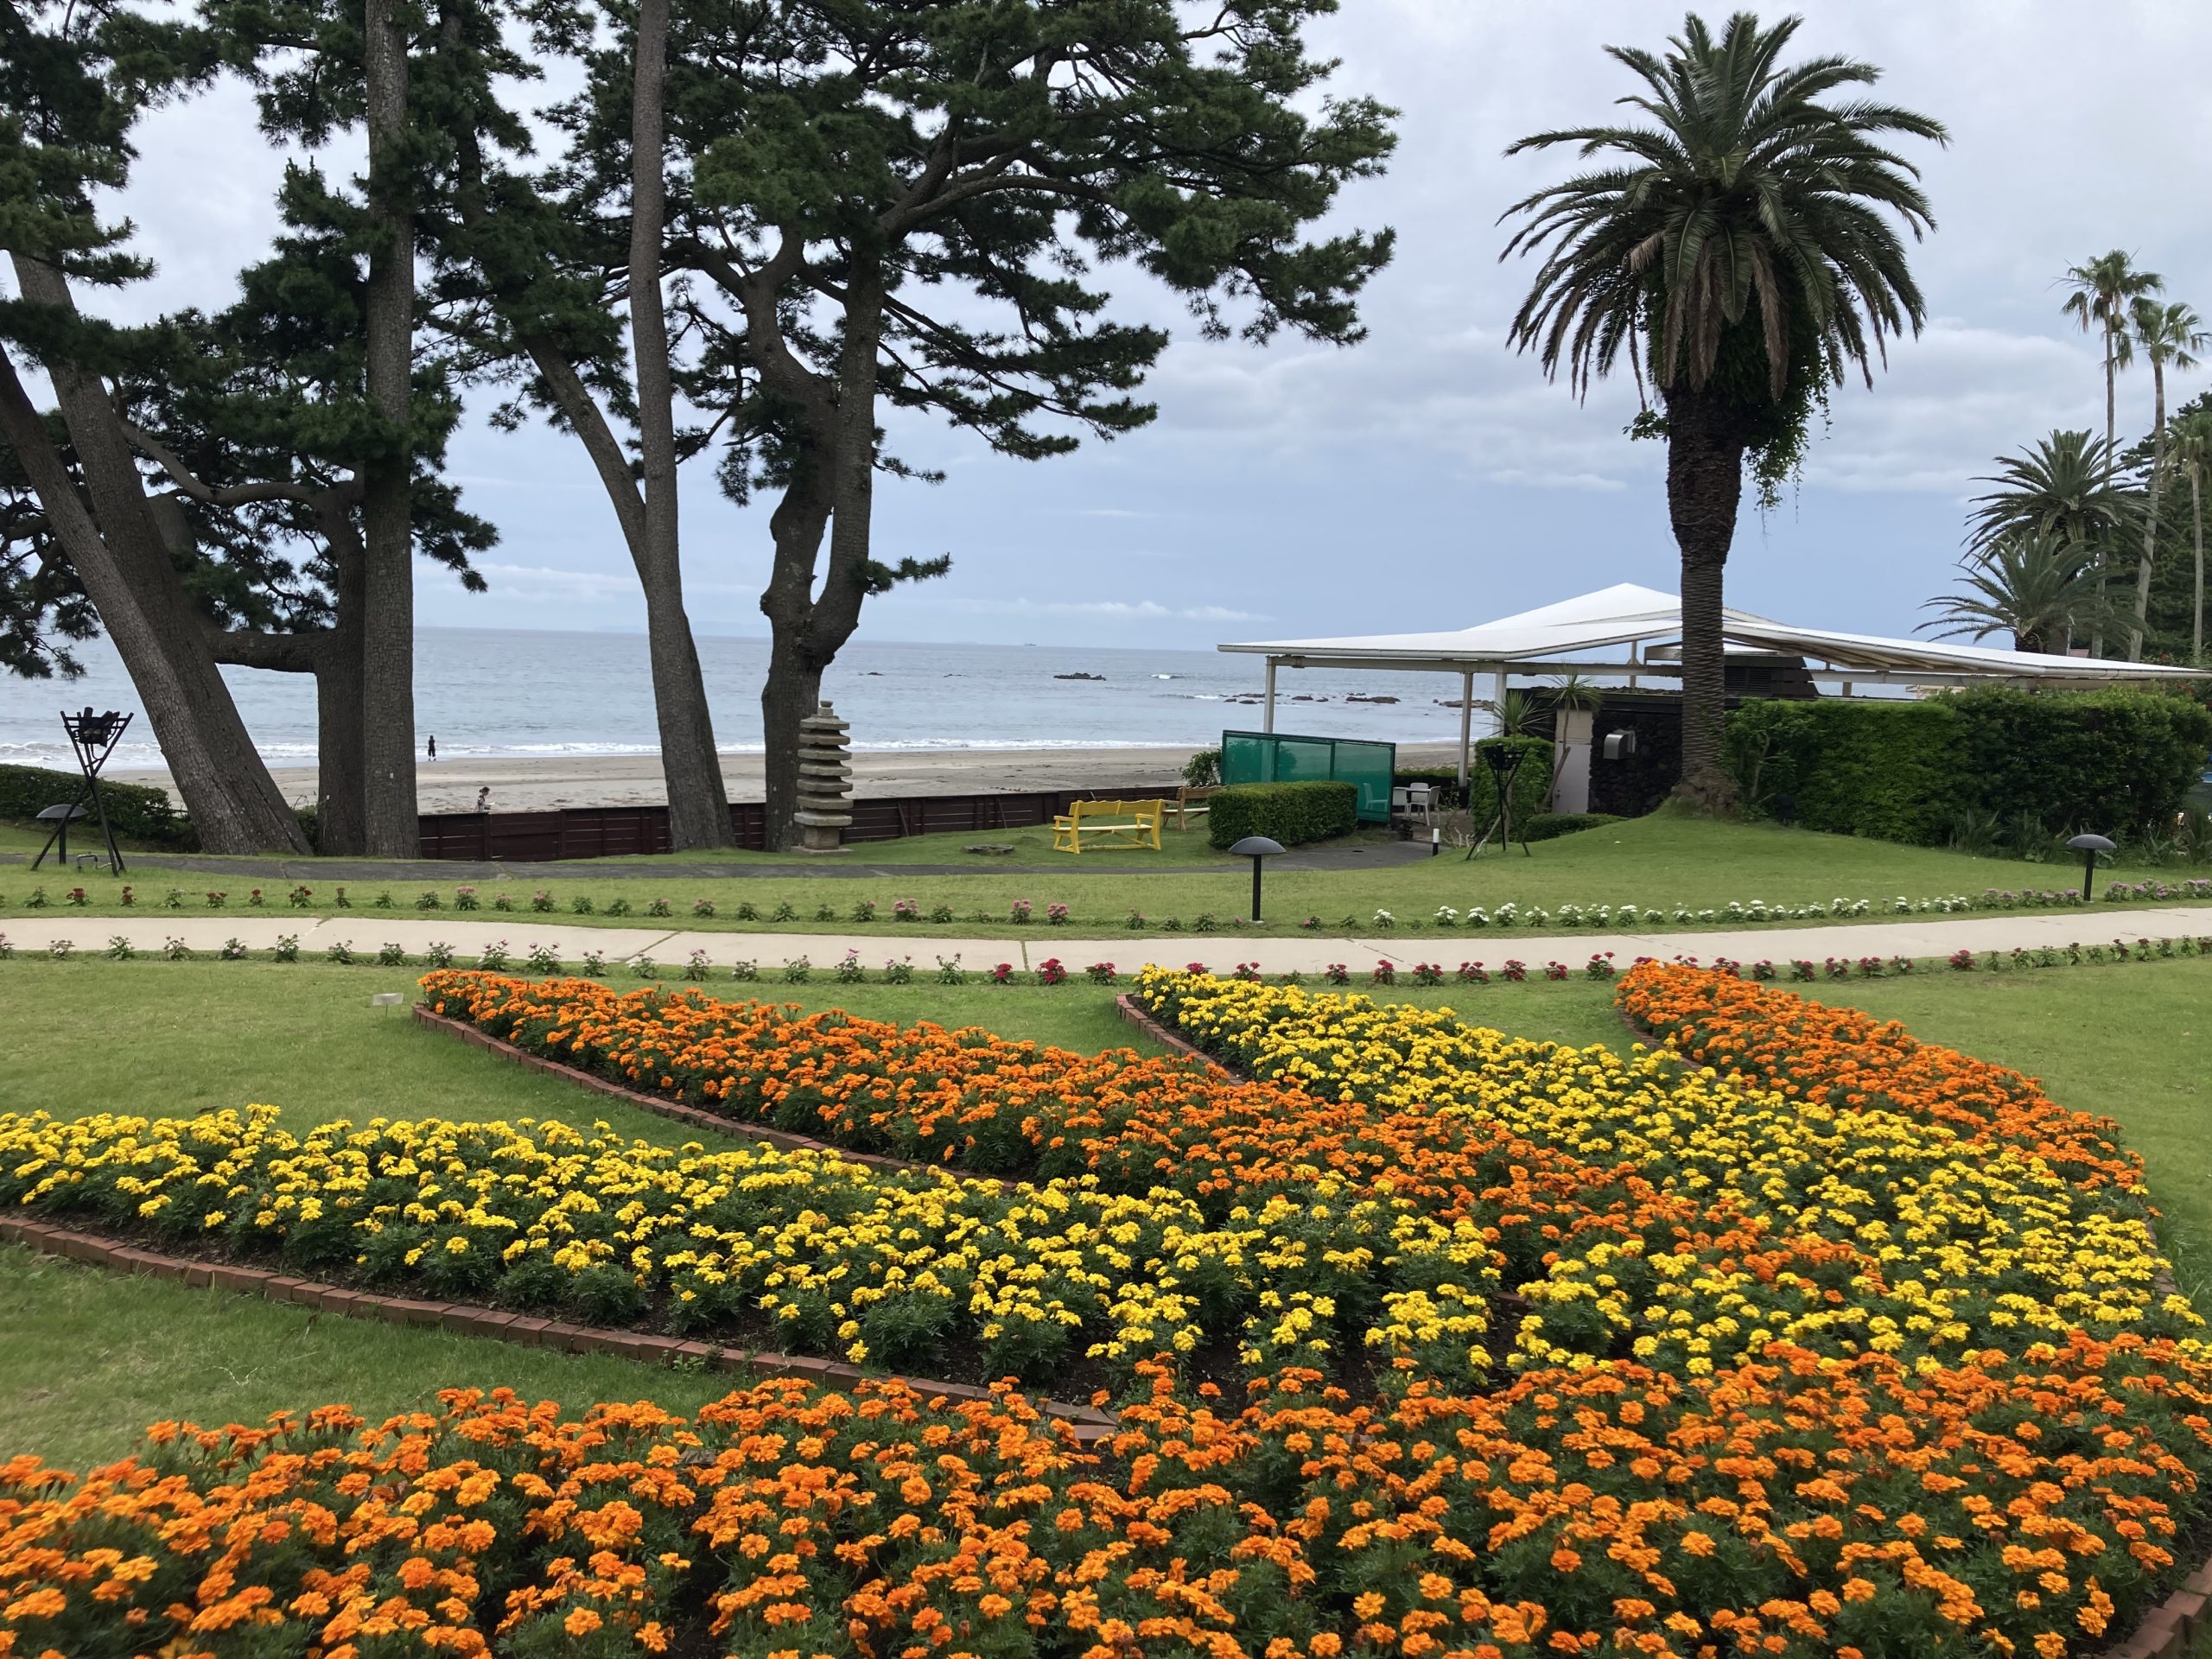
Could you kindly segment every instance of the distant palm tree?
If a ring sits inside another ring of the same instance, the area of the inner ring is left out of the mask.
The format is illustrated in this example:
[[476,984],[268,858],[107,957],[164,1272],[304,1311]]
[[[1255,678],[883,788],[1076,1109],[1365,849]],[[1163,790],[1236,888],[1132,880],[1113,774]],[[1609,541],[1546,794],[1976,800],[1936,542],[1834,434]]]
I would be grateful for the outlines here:
[[2183,415],[2171,424],[2167,432],[2167,463],[2176,475],[2188,480],[2190,493],[2194,559],[2194,593],[2192,612],[2192,664],[2201,666],[2204,664],[2205,582],[2202,486],[2212,466],[2212,410],[2200,409]]
[[[2116,372],[2132,360],[2132,340],[2127,328],[2131,307],[2164,287],[2159,274],[2136,270],[2127,252],[2117,250],[2069,269],[2063,279],[2070,289],[2061,308],[2079,320],[2084,332],[2101,331],[2103,343],[2107,421],[2105,437],[2107,449],[2116,454]],[[2101,629],[2092,636],[2092,654],[2102,656]],[[2101,591],[2105,575],[2101,569],[2098,577]]]
[[1663,402],[1669,508],[1681,562],[1684,797],[1711,808],[1725,806],[1732,793],[1719,757],[1725,715],[1723,585],[1749,455],[1769,480],[1786,475],[1801,454],[1813,408],[1853,365],[1868,378],[1889,335],[1919,331],[1926,309],[1891,212],[1917,238],[1934,224],[1915,168],[1886,146],[1891,133],[1946,141],[1941,124],[1904,109],[1835,93],[1875,82],[1876,67],[1837,56],[1777,64],[1802,20],[1789,16],[1770,29],[1738,12],[1717,37],[1693,14],[1663,54],[1613,46],[1605,49],[1643,83],[1624,103],[1649,122],[1542,132],[1517,142],[1507,154],[1562,145],[1614,160],[1528,195],[1501,217],[1525,216],[1502,255],[1539,253],[1542,262],[1510,330],[1516,348],[1536,351],[1548,375],[1565,368],[1578,394],[1626,359],[1641,390],[1647,376]]
[[2052,534],[2073,549],[2075,561],[2099,576],[2133,515],[2135,500],[2110,449],[2086,431],[2057,430],[2040,440],[2025,454],[1998,457],[1996,473],[1979,479],[1999,487],[1974,499],[1969,518],[1969,547],[1979,554],[1998,541],[2025,532]]
[[2198,365],[2195,353],[2204,349],[2208,338],[2202,319],[2187,304],[2139,298],[2131,311],[2136,344],[2152,365],[2154,383],[2154,419],[2152,465],[2148,482],[2144,545],[2139,569],[2133,615],[2130,626],[2128,660],[2140,661],[2155,557],[2161,493],[2166,469],[2166,424],[2165,372],[2168,366],[2184,371]]
[[2018,652],[2064,653],[2075,633],[2094,625],[2101,600],[2093,572],[2073,543],[2048,530],[2010,531],[1961,559],[1964,588],[1927,601],[1923,608],[1936,609],[1940,616],[1918,626],[1942,637],[1968,635],[1977,639],[2009,632]]

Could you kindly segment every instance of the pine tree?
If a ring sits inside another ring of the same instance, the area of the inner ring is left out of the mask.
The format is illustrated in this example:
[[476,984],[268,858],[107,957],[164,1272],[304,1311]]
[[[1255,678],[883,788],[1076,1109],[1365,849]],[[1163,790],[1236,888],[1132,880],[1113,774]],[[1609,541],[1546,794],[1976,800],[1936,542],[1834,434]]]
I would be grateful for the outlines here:
[[[201,31],[146,17],[105,0],[13,8],[0,17],[0,172],[20,182],[0,230],[21,298],[0,313],[0,431],[46,519],[41,532],[67,560],[130,671],[163,758],[204,847],[217,852],[307,849],[301,829],[256,751],[220,673],[200,618],[172,563],[111,391],[111,378],[139,349],[136,335],[79,311],[77,288],[123,286],[148,272],[125,249],[130,227],[100,219],[93,193],[124,184],[132,156],[130,132],[151,100],[204,77],[212,65],[210,40]],[[60,429],[40,416],[16,370],[17,353],[46,372],[60,404]]]
[[[772,493],[770,574],[760,602],[772,632],[762,705],[771,844],[789,844],[796,802],[798,722],[817,707],[822,673],[856,629],[867,598],[944,572],[949,558],[876,560],[872,535],[874,475],[923,476],[884,448],[886,410],[941,416],[1010,456],[1039,460],[1142,426],[1155,412],[1135,396],[1168,341],[1163,329],[1115,320],[1096,265],[1129,266],[1183,297],[1208,335],[1264,340],[1282,329],[1344,344],[1360,338],[1353,296],[1390,252],[1389,233],[1306,237],[1348,181],[1376,172],[1392,146],[1388,111],[1366,98],[1317,99],[1333,66],[1307,56],[1300,29],[1329,0],[1229,5],[1198,19],[1169,0],[1097,6],[1057,0],[792,0],[773,6],[670,0],[665,59],[663,268],[687,353],[673,379],[705,426],[675,435],[678,456],[716,442],[724,492],[739,503]],[[607,16],[621,47],[589,58],[589,88],[564,117],[574,143],[562,198],[568,218],[601,224],[601,245],[622,247],[633,307],[645,264],[606,219],[654,170],[636,141],[649,131],[660,12]]]

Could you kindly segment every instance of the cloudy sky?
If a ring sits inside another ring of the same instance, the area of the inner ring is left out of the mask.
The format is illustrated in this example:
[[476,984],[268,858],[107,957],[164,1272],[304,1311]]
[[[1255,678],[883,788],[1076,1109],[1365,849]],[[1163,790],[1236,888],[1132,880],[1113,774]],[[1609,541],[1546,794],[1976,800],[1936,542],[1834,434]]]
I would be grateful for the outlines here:
[[[1370,338],[1352,349],[1206,344],[1135,275],[1119,279],[1127,314],[1160,318],[1180,332],[1150,385],[1160,418],[1141,434],[1041,465],[1009,461],[938,427],[900,433],[901,453],[948,472],[938,486],[885,481],[877,496],[878,556],[953,555],[951,576],[874,603],[866,627],[875,639],[1173,645],[1465,625],[1624,579],[1674,586],[1659,446],[1624,439],[1631,389],[1602,387],[1582,406],[1503,343],[1527,270],[1498,262],[1500,210],[1563,166],[1560,157],[1501,158],[1524,132],[1603,119],[1627,83],[1604,44],[1660,45],[1679,14],[1630,0],[1347,0],[1317,43],[1343,60],[1338,84],[1400,108],[1402,143],[1388,176],[1347,193],[1345,220],[1398,230],[1398,257],[1365,297]],[[1845,52],[1884,67],[1883,94],[1948,124],[1949,149],[1919,147],[1939,227],[1916,256],[1931,320],[1874,386],[1840,391],[1796,494],[1765,520],[1747,505],[1729,571],[1733,603],[1796,621],[1901,632],[1951,577],[1965,500],[1993,457],[2058,425],[2102,423],[2097,350],[2058,309],[2065,266],[2118,246],[2167,276],[2170,292],[2212,313],[2201,156],[2212,152],[2211,10],[2153,0],[1821,0],[1805,8],[1802,53]],[[453,454],[470,505],[499,524],[504,544],[483,563],[493,592],[474,597],[425,569],[420,613],[431,625],[631,629],[641,615],[609,510],[571,439],[544,429],[510,436],[474,423]],[[162,115],[148,131],[129,203],[162,274],[133,304],[223,303],[235,270],[266,243],[276,162],[254,134],[246,97],[232,87]],[[702,472],[688,486],[684,540],[693,617],[703,634],[760,635],[766,512],[723,503]],[[2148,427],[2151,386],[2144,372],[2122,378],[2122,426]]]

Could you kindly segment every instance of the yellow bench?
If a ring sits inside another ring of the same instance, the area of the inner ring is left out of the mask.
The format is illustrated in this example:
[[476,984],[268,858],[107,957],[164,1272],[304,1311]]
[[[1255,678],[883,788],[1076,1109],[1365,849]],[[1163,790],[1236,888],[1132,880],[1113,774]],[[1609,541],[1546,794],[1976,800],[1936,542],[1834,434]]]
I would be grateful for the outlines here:
[[1087,844],[1160,850],[1162,824],[1166,808],[1165,801],[1156,800],[1091,800],[1074,802],[1068,814],[1055,817],[1053,849],[1079,855]]

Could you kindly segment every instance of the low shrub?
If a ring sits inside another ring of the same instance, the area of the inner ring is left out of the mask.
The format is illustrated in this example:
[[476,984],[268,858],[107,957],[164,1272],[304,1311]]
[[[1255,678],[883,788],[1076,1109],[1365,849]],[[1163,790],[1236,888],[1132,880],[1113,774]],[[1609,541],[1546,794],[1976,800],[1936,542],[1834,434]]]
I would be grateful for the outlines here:
[[[175,850],[194,850],[200,844],[188,820],[170,801],[165,791],[156,787],[102,781],[100,794],[110,824],[120,840]],[[31,821],[46,807],[79,799],[84,780],[77,773],[20,765],[0,765],[0,820]],[[88,848],[99,835],[96,817],[73,826],[73,833]]]
[[1221,788],[1210,798],[1209,839],[1213,848],[1224,849],[1248,836],[1265,836],[1287,847],[1330,839],[1352,833],[1357,823],[1357,790],[1352,784],[1332,779],[1287,783],[1240,785]]
[[1529,842],[1543,841],[1623,822],[1618,815],[1599,812],[1568,813],[1543,812],[1534,815],[1524,823],[1516,825],[1516,836]]
[[1548,740],[1532,736],[1491,737],[1477,742],[1468,784],[1466,805],[1477,834],[1487,826],[1497,810],[1496,779],[1485,757],[1491,753],[1505,748],[1519,752],[1523,758],[1514,776],[1512,818],[1516,838],[1522,826],[1541,816],[1551,790],[1554,746]]

